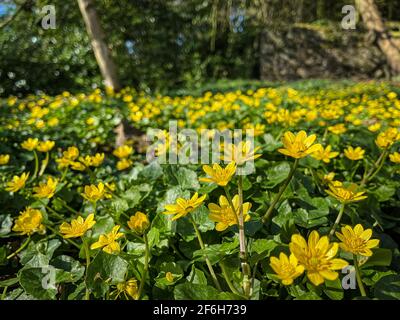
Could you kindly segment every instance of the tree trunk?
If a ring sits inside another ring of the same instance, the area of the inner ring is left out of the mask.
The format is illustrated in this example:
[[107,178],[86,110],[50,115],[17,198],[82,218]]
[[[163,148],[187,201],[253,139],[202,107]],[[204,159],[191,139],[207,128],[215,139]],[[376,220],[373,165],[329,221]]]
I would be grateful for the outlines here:
[[385,26],[379,11],[373,0],[356,0],[356,4],[365,25],[368,30],[376,35],[377,43],[380,49],[385,56],[391,69],[393,74],[396,75],[400,74],[400,48],[396,46],[396,45],[391,38]]
[[120,84],[118,79],[116,67],[112,59],[110,51],[106,43],[105,39],[105,35],[103,30],[98,16],[96,12],[93,0],[78,0],[79,7],[85,23],[86,27],[96,59],[106,86],[111,88],[117,92],[120,88]]

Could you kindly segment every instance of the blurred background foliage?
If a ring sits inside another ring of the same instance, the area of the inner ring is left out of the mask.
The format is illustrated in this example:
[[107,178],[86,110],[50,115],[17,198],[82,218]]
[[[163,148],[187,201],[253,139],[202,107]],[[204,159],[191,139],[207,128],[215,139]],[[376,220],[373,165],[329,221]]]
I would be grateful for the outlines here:
[[[108,39],[106,39],[118,68],[119,76],[123,85],[164,93],[174,91],[180,88],[198,88],[204,84],[217,79],[260,79],[260,42],[265,41],[261,35],[265,29],[284,29],[299,23],[320,26],[332,25],[341,33],[340,22],[343,17],[341,8],[352,1],[330,0],[119,0],[95,0],[95,6]],[[0,95],[35,93],[40,90],[52,95],[64,90],[75,91],[100,86],[102,80],[77,3],[71,0],[27,0],[0,0]],[[400,2],[396,0],[375,0],[385,21],[400,20]],[[41,26],[41,8],[49,3],[56,8],[56,29],[45,30]]]

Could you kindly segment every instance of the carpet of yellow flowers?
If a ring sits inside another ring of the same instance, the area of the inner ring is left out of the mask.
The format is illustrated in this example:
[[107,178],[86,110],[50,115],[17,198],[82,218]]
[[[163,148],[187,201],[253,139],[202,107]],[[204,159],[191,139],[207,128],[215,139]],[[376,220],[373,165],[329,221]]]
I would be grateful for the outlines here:
[[[0,299],[121,299],[125,300],[164,299],[400,299],[400,253],[398,247],[400,231],[400,90],[389,83],[326,83],[322,85],[289,85],[219,93],[206,92],[201,96],[172,96],[150,95],[127,88],[118,93],[97,90],[84,94],[63,93],[54,97],[41,94],[23,98],[11,97],[0,101]],[[219,130],[253,129],[255,145],[249,143],[225,144],[221,163],[172,164],[146,160],[146,144],[140,135],[150,128],[164,129],[164,143],[156,146],[157,155],[171,151],[172,145],[168,130],[169,120],[176,120],[179,128],[206,129],[210,138]],[[123,118],[136,130],[123,145],[116,147],[114,129]],[[251,175],[236,175],[237,171],[249,162],[254,162],[255,170]]]

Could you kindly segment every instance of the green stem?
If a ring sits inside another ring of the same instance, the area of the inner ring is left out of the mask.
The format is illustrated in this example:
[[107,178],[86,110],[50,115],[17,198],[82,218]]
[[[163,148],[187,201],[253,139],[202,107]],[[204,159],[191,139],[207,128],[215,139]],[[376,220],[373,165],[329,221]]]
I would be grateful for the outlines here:
[[145,262],[142,276],[138,292],[138,300],[140,300],[143,290],[147,275],[149,266],[149,257],[150,253],[147,235],[145,234],[144,233],[143,238],[145,245]]
[[[84,247],[85,254],[86,260],[85,278],[85,285],[86,283],[86,281],[88,270],[90,263],[90,252],[88,244],[86,240],[82,238],[82,240]],[[90,291],[86,285],[85,295],[85,300],[90,300]]]
[[355,266],[356,276],[357,281],[360,291],[361,295],[364,297],[368,296],[366,294],[366,293],[361,277],[360,268],[359,268],[357,255],[353,254],[354,266]]
[[49,206],[44,203],[41,199],[38,199],[39,202],[48,210],[58,219],[63,220],[64,218],[64,216],[63,216]]
[[[221,287],[215,273],[210,261],[207,255],[204,255],[208,269],[216,287],[218,288],[218,290],[222,291]],[[194,228],[196,234],[198,239],[199,244],[202,250],[206,249],[205,248],[205,246],[201,236],[200,232],[197,227],[196,223],[194,221],[190,215],[190,219]]]
[[357,170],[360,165],[361,161],[357,161],[357,163],[354,167],[350,176],[350,181],[352,181],[355,174]]
[[0,300],[5,300],[8,288],[8,286],[5,286],[2,293]]
[[342,218],[344,211],[345,205],[346,204],[342,203],[337,217],[334,223],[334,224],[331,229],[329,235],[330,238],[332,238],[336,230],[336,229],[340,222]]
[[236,289],[232,283],[230,279],[227,271],[225,266],[223,262],[221,261],[219,264],[223,275],[226,282],[228,286],[232,292],[233,293],[237,295],[241,295],[240,294]]
[[35,162],[35,166],[33,175],[31,179],[31,181],[35,180],[38,172],[39,166],[39,161],[38,156],[35,150],[33,150]]
[[263,217],[261,222],[266,223],[272,214],[273,210],[283,194],[290,182],[292,178],[297,167],[298,167],[299,159],[295,159],[295,160],[287,178],[284,183],[281,187],[278,193],[269,207],[265,215]]
[[383,151],[376,162],[374,164],[370,171],[365,175],[364,176],[362,181],[361,182],[360,186],[362,186],[364,185],[376,175],[381,169],[382,168],[388,153],[388,149],[384,149]]
[[239,207],[239,218],[238,216],[239,223],[238,228],[239,226],[239,239],[240,257],[242,269],[243,277],[243,287],[244,293],[248,298],[251,294],[251,282],[250,280],[251,276],[251,272],[250,267],[247,260],[247,254],[246,241],[244,229],[243,205],[243,180],[242,176],[239,176],[238,183]]
[[42,162],[42,166],[39,172],[39,176],[42,176],[48,164],[49,160],[49,152],[46,152],[46,154],[45,158]]
[[63,172],[62,175],[61,180],[60,178],[60,183],[64,180],[68,171],[68,167],[66,167]]
[[29,236],[25,242],[13,253],[8,256],[7,255],[7,260],[10,259],[16,255],[24,249],[29,243],[31,239],[30,236]]

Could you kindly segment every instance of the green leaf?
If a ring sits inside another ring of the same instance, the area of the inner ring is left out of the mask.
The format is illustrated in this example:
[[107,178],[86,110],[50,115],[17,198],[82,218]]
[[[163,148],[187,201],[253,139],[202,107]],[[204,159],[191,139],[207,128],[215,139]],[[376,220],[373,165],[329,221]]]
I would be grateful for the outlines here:
[[214,229],[214,222],[209,219],[209,212],[207,208],[203,205],[201,206],[191,213],[191,216],[201,232],[205,232]]
[[213,287],[201,284],[187,283],[177,285],[174,289],[174,298],[177,300],[211,300],[218,299],[219,291]]
[[163,171],[160,165],[157,161],[153,161],[148,165],[144,167],[142,171],[139,172],[138,177],[140,179],[144,181],[154,181],[161,177],[163,173]]
[[391,265],[392,257],[392,250],[383,248],[375,248],[377,249],[372,249],[373,253],[374,254],[370,257],[368,259],[362,267],[365,268],[365,267],[374,266],[389,266]]
[[193,265],[190,273],[186,278],[188,282],[196,284],[207,285],[207,280],[205,275],[204,272],[198,269]]
[[275,139],[272,135],[268,133],[263,136],[265,143],[264,147],[263,145],[263,150],[269,152],[275,151],[277,149],[282,146],[282,143],[278,140]]
[[0,216],[0,237],[4,237],[5,236],[9,233],[11,232],[12,224],[12,220],[11,215],[7,214],[3,214],[1,215]]
[[382,300],[400,300],[400,275],[390,275],[382,278],[375,284],[374,291],[375,297]]
[[25,265],[25,267],[43,267],[48,266],[51,259],[55,251],[61,244],[60,240],[54,239],[48,241],[44,239],[36,243],[31,241],[26,249],[20,253],[20,261],[22,265]]
[[103,296],[107,291],[109,284],[117,284],[124,281],[125,275],[127,271],[128,266],[128,262],[119,256],[100,251],[90,265],[88,269],[86,280],[87,286],[94,294],[97,297]]
[[156,246],[159,244],[160,240],[160,233],[158,228],[154,227],[152,227],[148,233],[147,235],[149,244],[150,251],[154,246]]
[[69,283],[73,283],[81,279],[84,274],[85,268],[77,261],[71,257],[66,255],[62,255],[55,258],[51,261],[51,265],[57,268],[56,273],[56,282],[59,283],[64,282]]
[[267,180],[264,184],[267,188],[272,188],[276,186],[282,182],[288,177],[290,170],[290,166],[288,162],[282,162],[270,167],[266,172],[265,171]]
[[392,186],[386,184],[380,186],[375,190],[372,192],[377,198],[379,202],[382,202],[390,200],[392,198],[396,191],[396,187]]
[[193,253],[193,257],[198,260],[205,260],[205,256],[206,254],[212,264],[214,264],[227,257],[227,256],[237,252],[238,250],[239,241],[236,237],[233,242],[226,242],[222,244],[209,245],[203,250],[197,250]]
[[[173,285],[180,280],[183,276],[183,271],[181,267],[175,263],[173,262],[169,262],[165,263],[166,262],[162,263],[160,267],[160,271],[158,275],[155,279],[157,287],[162,288]],[[169,271],[172,275],[173,279],[173,281],[171,281],[167,280],[166,275]]]
[[195,171],[182,167],[181,166],[175,174],[175,176],[179,185],[182,189],[185,189],[198,190],[200,187],[197,177],[197,175]]
[[326,280],[325,283],[325,287],[324,291],[325,293],[330,299],[335,300],[342,300],[344,296],[344,294],[341,282],[339,278],[333,281]]
[[32,296],[37,299],[46,300],[52,300],[56,299],[57,289],[55,286],[55,269],[49,268],[42,268],[34,267],[32,268],[24,268],[20,271],[19,276],[19,281],[22,287],[26,293]]

